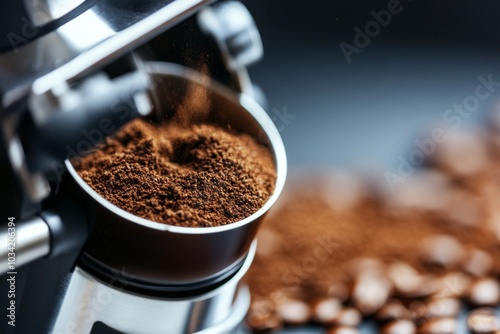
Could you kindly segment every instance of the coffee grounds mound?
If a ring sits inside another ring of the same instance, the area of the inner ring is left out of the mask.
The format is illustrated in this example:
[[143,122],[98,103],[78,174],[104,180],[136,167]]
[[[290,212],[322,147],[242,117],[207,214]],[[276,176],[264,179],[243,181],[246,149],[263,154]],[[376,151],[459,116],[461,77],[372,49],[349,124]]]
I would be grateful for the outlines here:
[[248,135],[234,133],[213,125],[203,124],[182,127],[170,124],[157,125],[144,120],[135,120],[128,124],[113,137],[106,140],[105,144],[90,155],[72,162],[80,176],[100,195],[115,205],[135,215],[156,222],[185,227],[212,227],[232,223],[246,218],[261,208],[273,192],[276,179],[275,165],[270,152]]

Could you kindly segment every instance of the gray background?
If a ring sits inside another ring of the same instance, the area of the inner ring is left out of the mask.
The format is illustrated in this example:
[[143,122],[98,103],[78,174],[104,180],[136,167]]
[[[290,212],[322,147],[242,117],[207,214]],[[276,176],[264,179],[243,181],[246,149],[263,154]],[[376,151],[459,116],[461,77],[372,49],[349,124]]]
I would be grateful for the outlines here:
[[[318,165],[341,167],[378,166],[395,166],[398,156],[413,148],[412,143],[415,138],[422,138],[423,129],[441,119],[445,110],[474,92],[478,76],[491,74],[500,81],[499,43],[500,39],[500,5],[492,1],[475,2],[471,1],[440,1],[436,4],[430,1],[400,1],[404,11],[393,16],[390,26],[382,30],[360,54],[352,56],[352,64],[347,64],[338,44],[343,41],[352,44],[355,26],[362,27],[371,20],[370,10],[378,11],[387,7],[387,1],[314,1],[305,2],[274,0],[270,1],[246,1],[260,29],[264,44],[265,58],[251,69],[253,80],[262,87],[268,98],[270,109],[282,110],[286,106],[288,112],[296,116],[281,133],[286,145],[291,167]],[[472,117],[465,120],[464,128],[475,120],[483,118],[491,105],[500,99],[496,91],[493,96],[482,104]]]

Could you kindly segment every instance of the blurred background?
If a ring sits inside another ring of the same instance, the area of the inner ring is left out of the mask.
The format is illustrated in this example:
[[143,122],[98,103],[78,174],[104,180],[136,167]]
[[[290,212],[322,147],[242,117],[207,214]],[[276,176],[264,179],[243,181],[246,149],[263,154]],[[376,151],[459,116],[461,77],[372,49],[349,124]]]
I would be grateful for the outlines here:
[[[388,9],[389,1],[327,1],[323,0],[299,1],[274,0],[270,1],[245,1],[253,15],[263,36],[265,59],[251,68],[251,76],[268,97],[268,110],[280,130],[286,146],[291,170],[315,167],[347,169],[368,172],[383,180],[383,171],[397,169],[399,155],[407,156],[410,151],[417,148],[413,141],[427,138],[426,130],[443,122],[444,114],[455,104],[462,104],[467,97],[474,95],[480,76],[487,78],[490,74],[494,81],[500,81],[500,25],[498,21],[500,5],[493,1],[434,1],[400,0],[400,13],[391,16],[390,24],[372,37],[368,45],[352,55],[349,64],[340,47],[343,42],[355,46],[356,27],[364,31],[367,23],[374,20],[373,13]],[[463,117],[459,130],[473,128],[474,124],[485,121],[489,113],[500,101],[500,89],[496,89],[489,98],[481,102],[469,117]],[[314,333],[313,329],[289,329],[286,333]],[[369,324],[365,324],[364,333],[376,332]],[[463,317],[459,332],[466,333]]]
[[[493,1],[432,1],[400,0],[399,13],[392,15],[390,24],[373,37],[368,45],[352,55],[348,65],[339,45],[344,42],[354,46],[355,26],[365,31],[365,25],[375,19],[370,11],[388,10],[388,1],[328,1],[324,0],[304,1],[273,0],[269,1],[246,1],[245,4],[253,14],[263,37],[265,55],[264,60],[252,67],[251,72],[254,81],[261,86],[268,98],[270,112],[279,128],[284,139],[291,167],[318,166],[350,167],[363,170],[375,167],[382,169],[395,168],[399,162],[397,156],[415,148],[413,140],[424,137],[426,127],[442,120],[446,110],[473,94],[480,76],[500,79],[499,43],[500,29],[498,22],[499,4]],[[481,120],[500,98],[500,89],[479,105],[469,118],[464,118],[460,129],[464,129]],[[288,116],[284,121],[282,116],[285,110]]]

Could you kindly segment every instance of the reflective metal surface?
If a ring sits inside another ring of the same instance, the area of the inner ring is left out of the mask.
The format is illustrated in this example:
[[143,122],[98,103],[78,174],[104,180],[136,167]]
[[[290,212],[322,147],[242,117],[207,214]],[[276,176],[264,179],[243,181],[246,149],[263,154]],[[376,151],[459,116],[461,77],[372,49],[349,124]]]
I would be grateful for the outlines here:
[[108,284],[114,280],[111,276],[108,282],[99,281],[80,268],[76,268],[72,276],[59,313],[56,318],[51,333],[55,334],[90,333],[95,322],[99,321],[116,330],[131,334],[158,334],[162,333],[177,334],[191,333],[206,334],[221,334],[230,332],[242,321],[248,309],[250,302],[250,295],[246,286],[239,286],[239,282],[248,269],[253,259],[256,247],[255,242],[250,250],[245,262],[236,275],[223,285],[208,293],[188,299],[167,299],[147,297],[121,290]]
[[38,78],[32,88],[37,95],[49,90],[54,86],[90,72],[131,51],[186,17],[213,0],[191,0],[141,1],[121,1],[103,0],[97,2],[87,11],[53,31],[27,44],[23,43],[12,45],[12,50],[0,56],[0,94],[2,98],[1,105],[5,108],[27,93],[31,86],[33,81]]
[[195,72],[190,71],[180,66],[163,63],[149,63],[153,83],[157,83],[155,93],[158,97],[159,109],[167,114],[175,102],[182,101],[188,84],[192,87],[199,87],[207,91],[207,105],[213,106],[210,112],[209,121],[248,134],[268,146],[275,159],[277,174],[277,179],[274,192],[262,208],[250,216],[238,222],[218,227],[196,228],[180,227],[156,223],[133,215],[119,208],[102,198],[87,184],[79,176],[69,162],[66,163],[70,174],[76,183],[74,192],[81,192],[89,206],[88,211],[94,212],[94,228],[84,250],[84,257],[105,270],[122,272],[125,277],[133,281],[151,284],[172,285],[198,283],[221,275],[238,264],[247,252],[255,236],[261,220],[277,199],[284,185],[286,174],[286,157],[284,147],[277,129],[267,114],[259,105],[246,95],[236,95],[226,88]]
[[248,74],[247,67],[251,65],[262,58],[263,54],[263,46],[260,34],[250,13],[246,7],[241,3],[237,1],[224,1],[201,9],[197,16],[197,20],[200,27],[203,32],[213,37],[218,46],[225,66],[232,75],[238,91],[246,94],[254,98],[258,98],[255,93],[253,85]]
[[37,26],[42,26],[64,16],[83,3],[86,0],[24,0],[25,7],[29,15],[32,22]]
[[206,7],[201,10],[198,16],[198,21],[200,26],[203,31],[212,35],[217,43],[221,52],[227,68],[235,71],[243,68],[244,69],[262,58],[263,52],[263,46],[260,34],[250,13],[246,7],[241,3],[237,1],[228,1],[214,4],[213,6]]

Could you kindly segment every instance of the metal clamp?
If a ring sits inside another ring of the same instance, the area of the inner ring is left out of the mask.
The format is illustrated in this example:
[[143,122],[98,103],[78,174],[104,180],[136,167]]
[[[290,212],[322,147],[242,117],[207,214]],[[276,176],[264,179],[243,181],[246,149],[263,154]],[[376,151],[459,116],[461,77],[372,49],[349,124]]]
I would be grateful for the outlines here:
[[250,13],[246,7],[241,3],[237,1],[224,1],[204,8],[198,13],[197,20],[201,30],[215,40],[221,52],[225,66],[232,75],[239,91],[260,100],[260,92],[254,89],[246,68],[262,58],[263,54],[263,46],[260,34]]

